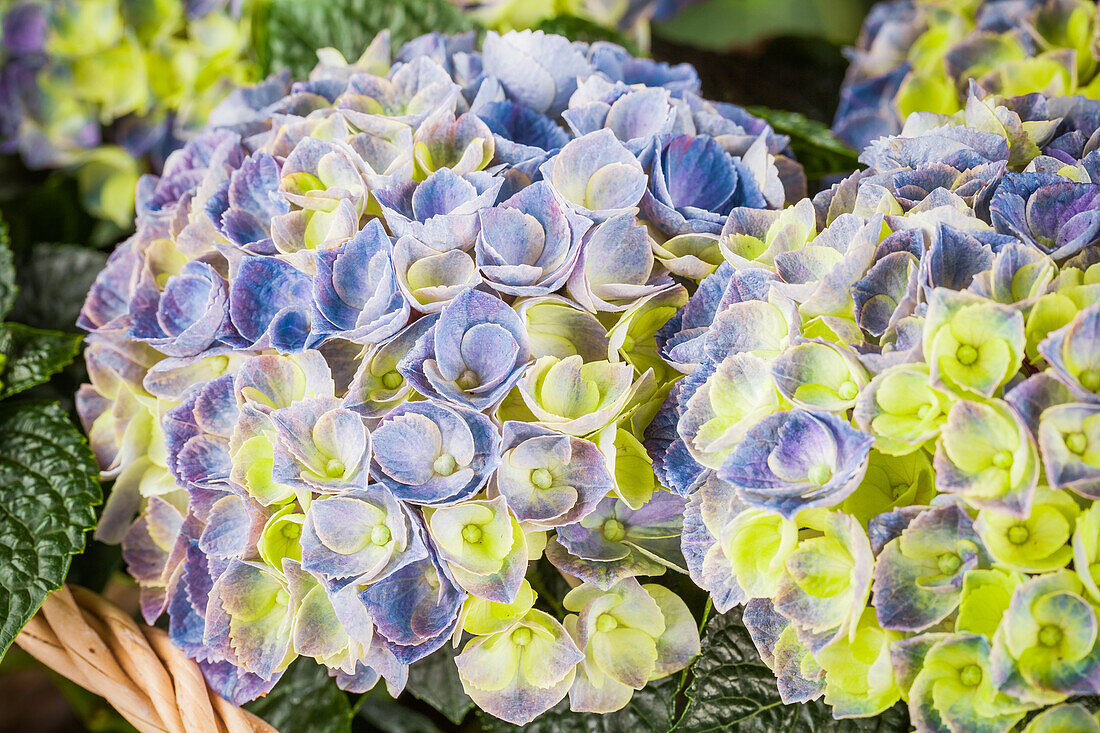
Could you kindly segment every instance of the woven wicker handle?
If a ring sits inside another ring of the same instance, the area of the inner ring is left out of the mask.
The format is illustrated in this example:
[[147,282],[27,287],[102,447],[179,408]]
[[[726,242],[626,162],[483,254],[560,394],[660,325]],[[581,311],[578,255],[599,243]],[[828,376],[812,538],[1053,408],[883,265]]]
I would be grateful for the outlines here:
[[138,624],[120,609],[96,594],[80,587],[66,586],[48,597],[41,609],[27,625],[16,640],[18,645],[45,665],[84,688],[106,699],[127,720],[142,733],[278,733],[275,729],[257,717],[231,704],[209,689],[197,664],[172,645],[162,630]]

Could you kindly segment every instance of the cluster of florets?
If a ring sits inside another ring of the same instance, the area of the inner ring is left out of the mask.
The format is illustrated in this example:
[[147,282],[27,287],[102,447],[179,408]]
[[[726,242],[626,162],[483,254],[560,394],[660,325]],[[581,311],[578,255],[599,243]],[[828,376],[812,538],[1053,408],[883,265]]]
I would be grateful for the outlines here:
[[963,108],[969,79],[977,80],[985,90],[1008,96],[1039,92],[1048,96],[1077,95],[1100,99],[1100,45],[1097,41],[1097,6],[1094,0],[892,0],[874,5],[866,19],[856,48],[850,49],[850,64],[833,128],[837,135],[859,150],[878,137],[898,134],[906,117],[913,112],[953,113]]
[[125,225],[133,218],[133,186],[146,163],[158,170],[166,155],[179,146],[187,131],[201,128],[214,105],[237,84],[254,81],[255,67],[245,60],[250,34],[238,0],[158,0],[154,2],[128,2],[124,0],[20,0],[4,5],[0,47],[0,152],[19,153],[30,169],[76,168],[91,211]]
[[[685,375],[647,431],[647,440],[661,483],[688,498],[682,548],[690,573],[722,612],[743,604],[745,624],[788,703],[824,697],[837,718],[873,716],[905,699],[918,731],[1008,731],[1031,712],[1075,696],[1100,694],[1100,322],[1100,102],[1075,98],[993,97],[974,86],[960,116],[913,115],[900,136],[877,140],[860,157],[869,169],[783,211],[732,210],[715,244],[720,264],[658,336],[661,356]],[[1051,726],[1084,710],[1066,708],[1042,718]]]
[[[731,209],[779,207],[803,185],[799,167],[783,154],[787,141],[741,108],[702,100],[694,69],[637,59],[611,43],[582,44],[539,32],[489,33],[479,51],[472,37],[424,36],[392,54],[384,34],[352,65],[328,49],[307,83],[277,77],[233,94],[213,112],[211,124],[138,186],[137,233],[119,246],[92,288],[81,316],[90,381],[78,394],[78,408],[112,489],[97,536],[120,543],[150,623],[166,611],[171,639],[202,665],[210,683],[230,700],[244,701],[268,691],[295,656],[315,658],[348,690],[363,691],[383,677],[394,693],[403,687],[409,665],[465,634],[469,640],[455,660],[466,691],[482,709],[513,722],[525,722],[569,696],[574,711],[618,710],[647,682],[683,668],[700,648],[696,622],[676,594],[638,579],[682,568],[680,538],[685,500],[659,486],[640,437],[678,375],[658,357],[656,333],[689,297],[669,274],[700,270],[699,237],[717,238]],[[570,614],[560,620],[540,609],[526,571],[542,557],[575,587],[561,601]]]

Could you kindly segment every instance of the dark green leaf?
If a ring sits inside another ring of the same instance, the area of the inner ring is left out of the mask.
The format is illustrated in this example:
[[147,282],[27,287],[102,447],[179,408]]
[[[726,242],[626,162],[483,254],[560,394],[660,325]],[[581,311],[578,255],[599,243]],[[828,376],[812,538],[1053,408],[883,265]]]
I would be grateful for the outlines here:
[[716,731],[736,731],[740,733],[771,733],[776,730],[791,733],[813,733],[826,730],[832,733],[888,733],[909,731],[909,720],[905,707],[899,704],[876,718],[835,721],[823,701],[800,705],[784,705],[779,697],[773,673],[761,660],[748,632],[741,622],[741,611],[735,610],[723,615],[713,615],[707,624],[700,657],[692,668],[693,680],[687,689],[688,705],[676,729],[677,733],[710,733]]
[[335,47],[350,61],[357,59],[379,31],[389,29],[394,50],[408,40],[431,31],[456,33],[474,29],[472,21],[449,0],[271,0],[262,10],[257,27],[257,52],[262,66],[268,73],[288,66],[295,78],[305,78],[317,62],[316,50],[323,47]]
[[634,693],[630,703],[622,710],[607,715],[574,713],[569,710],[567,698],[529,724],[521,728],[499,721],[480,710],[478,714],[483,731],[497,733],[559,733],[667,733],[673,726],[674,708],[681,679],[681,674],[674,674],[659,680],[651,682],[643,689]]
[[8,227],[5,222],[0,221],[0,320],[6,317],[10,311],[17,295],[17,287],[15,281],[15,274]]
[[443,648],[426,658],[410,666],[408,682],[405,689],[415,697],[429,704],[455,724],[460,724],[474,704],[464,690],[458,675],[454,660],[457,651],[448,643]]
[[78,352],[82,336],[38,329],[14,323],[0,324],[0,371],[0,400],[46,381],[53,375],[71,363]]
[[857,157],[857,152],[838,139],[825,124],[795,112],[753,106],[747,108],[751,113],[767,120],[778,133],[790,136],[792,149],[796,158],[804,167],[807,178],[813,180],[832,175],[849,173],[860,167]]
[[[780,37],[823,38],[837,44],[854,43],[869,4],[864,0],[709,0],[699,4],[690,4],[669,21],[654,25],[654,33],[670,40],[700,48],[719,50],[748,47],[770,38]],[[807,68],[805,74],[810,75],[815,71]]]
[[10,227],[11,247],[18,255],[28,250],[37,242],[79,242],[94,247],[109,247],[121,240],[127,234],[117,226],[94,218],[82,207],[79,187],[74,176],[63,171],[28,171],[17,156],[0,156],[0,205],[6,222]]
[[561,602],[570,589],[561,572],[556,569],[543,554],[536,562],[529,566],[526,576],[537,596],[536,603],[543,610],[558,618],[562,618],[567,613]]
[[106,263],[107,254],[82,246],[67,244],[39,243],[32,246],[20,260],[16,279],[19,286],[19,294],[11,314],[11,319],[34,327],[67,331],[75,331],[75,322],[90,287]]
[[[392,733],[443,733],[444,729],[425,713],[415,709],[416,702],[404,696],[397,701],[390,696],[384,684],[378,684],[357,701],[357,714],[359,727],[366,726],[371,732]],[[456,729],[456,726],[447,726],[446,730]]]
[[290,667],[268,695],[247,705],[247,709],[264,719],[281,733],[312,733],[320,731],[327,733],[350,733],[352,711],[346,694],[337,687],[335,679],[329,676],[325,668],[312,659],[299,657]]
[[608,41],[621,45],[634,55],[640,55],[640,51],[636,43],[631,38],[615,29],[604,26],[587,19],[571,15],[558,15],[544,20],[538,25],[538,29],[551,34],[556,34],[564,36],[572,41],[580,41],[590,43],[601,41]]
[[748,108],[750,112],[766,120],[778,131],[796,138],[823,150],[840,155],[856,156],[856,152],[836,137],[824,123],[809,118],[799,113],[754,106]]
[[[95,592],[102,592],[108,583],[115,574],[125,572],[120,544],[107,544],[94,540],[89,541],[84,551],[74,557],[67,578],[67,582],[84,587]],[[105,486],[105,496],[110,490]]]
[[95,507],[102,499],[95,461],[86,442],[58,405],[38,402],[5,403],[0,409],[0,657],[5,652],[19,631],[35,612],[48,594],[64,582],[72,556],[84,549],[86,531],[95,526]]

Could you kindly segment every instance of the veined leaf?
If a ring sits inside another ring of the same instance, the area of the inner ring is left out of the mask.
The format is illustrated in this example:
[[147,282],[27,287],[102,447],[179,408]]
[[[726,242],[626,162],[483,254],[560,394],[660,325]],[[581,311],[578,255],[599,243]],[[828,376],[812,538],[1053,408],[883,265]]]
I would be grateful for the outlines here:
[[849,173],[861,167],[858,161],[856,151],[837,138],[825,124],[807,117],[799,113],[756,106],[747,107],[749,112],[769,122],[777,133],[789,136],[795,157],[804,167],[807,178],[813,180],[826,176]]
[[313,659],[299,658],[287,670],[271,692],[266,696],[244,706],[251,712],[261,717],[282,733],[313,733],[317,731],[328,733],[351,733],[352,710],[346,694],[338,688],[335,679],[329,676],[325,668]]
[[79,351],[82,336],[38,329],[14,323],[0,324],[0,400],[45,382],[53,375],[72,362]]
[[456,725],[461,723],[467,714],[475,705],[463,689],[454,661],[456,651],[452,645],[448,644],[435,653],[410,666],[408,682],[405,689],[415,697],[430,705]]
[[75,331],[75,322],[90,287],[107,262],[107,256],[104,252],[84,246],[70,244],[38,243],[29,248],[27,255],[21,258],[16,279],[19,285],[19,293],[9,319],[38,328]]
[[6,222],[0,221],[0,320],[7,316],[11,309],[18,291],[15,281],[15,272],[10,244],[9,228]]
[[316,50],[325,47],[335,47],[350,61],[357,59],[379,31],[389,29],[394,50],[410,39],[429,32],[458,33],[474,29],[473,23],[454,3],[444,0],[271,0],[260,11],[256,31],[258,36],[256,45],[261,67],[268,73],[288,67],[294,78],[306,78],[317,62]]
[[64,581],[73,555],[81,552],[85,545],[85,532],[93,528],[96,522],[95,507],[102,499],[97,466],[87,443],[58,405],[39,402],[17,402],[0,405],[0,658],[51,591],[58,589]]

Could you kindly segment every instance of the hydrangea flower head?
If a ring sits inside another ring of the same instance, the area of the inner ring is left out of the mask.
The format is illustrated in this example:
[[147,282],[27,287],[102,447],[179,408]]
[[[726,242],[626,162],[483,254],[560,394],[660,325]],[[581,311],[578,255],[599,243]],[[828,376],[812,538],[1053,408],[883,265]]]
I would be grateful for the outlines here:
[[[1100,389],[1098,258],[1093,142],[1100,103],[1084,97],[1010,93],[1020,78],[1059,80],[1065,68],[1095,76],[1096,63],[1086,42],[1078,61],[1030,46],[1051,33],[1063,42],[1095,24],[1092,3],[889,3],[871,13],[853,75],[882,62],[866,86],[852,85],[839,114],[844,134],[876,136],[859,158],[868,168],[781,212],[734,206],[713,244],[705,228],[660,256],[700,280],[684,306],[658,332],[659,355],[682,374],[647,429],[644,442],[661,482],[686,499],[680,545],[688,572],[721,613],[742,605],[745,625],[787,704],[823,697],[835,718],[870,717],[904,699],[917,731],[1010,731],[1030,713],[1100,690],[1095,664],[1095,605],[1100,596],[1100,528],[1095,415]],[[1096,723],[1066,704],[1034,717],[1033,728]],[[896,105],[919,105],[903,126],[889,127]],[[981,77],[959,99],[953,78]],[[689,251],[698,261],[676,261]]]
[[1009,96],[1038,92],[1051,96],[1079,94],[1095,98],[1098,63],[1091,42],[1096,22],[1095,9],[1089,2],[1041,2],[1005,5],[988,1],[963,4],[919,3],[877,3],[866,19],[856,47],[849,50],[851,60],[833,127],[839,137],[858,149],[879,137],[899,133],[911,112],[954,114],[964,109],[966,82],[972,78],[991,91]]
[[[238,704],[268,692],[298,655],[315,659],[346,689],[361,694],[382,680],[399,695],[412,666],[454,640],[458,678],[478,707],[509,722],[525,724],[567,697],[575,710],[611,712],[650,681],[683,669],[699,649],[697,621],[677,594],[645,578],[687,571],[680,544],[685,500],[663,487],[642,440],[681,371],[662,359],[663,330],[689,296],[672,273],[702,270],[697,262],[667,267],[659,252],[691,257],[692,245],[663,245],[681,231],[716,237],[733,207],[781,207],[784,176],[799,178],[784,139],[743,109],[702,100],[695,71],[634,58],[613,43],[579,44],[538,30],[458,37],[424,36],[391,53],[385,33],[354,63],[327,49],[309,80],[292,84],[285,74],[231,94],[201,131],[138,188],[136,233],[118,247],[89,293],[79,324],[88,331],[89,383],[76,401],[105,476],[116,481],[98,536],[121,544],[150,622],[166,611],[171,641],[199,662],[213,688]],[[719,453],[738,431],[730,395],[774,379],[760,357],[747,383],[714,385],[713,417],[698,450]],[[565,599],[537,598],[527,575],[554,572],[585,591]],[[85,36],[70,28],[60,39],[100,48],[113,31],[89,14]],[[792,301],[776,303],[775,332],[790,333],[797,319]],[[861,459],[843,453],[838,471],[854,473]],[[623,639],[642,642],[641,657],[617,649]]]

